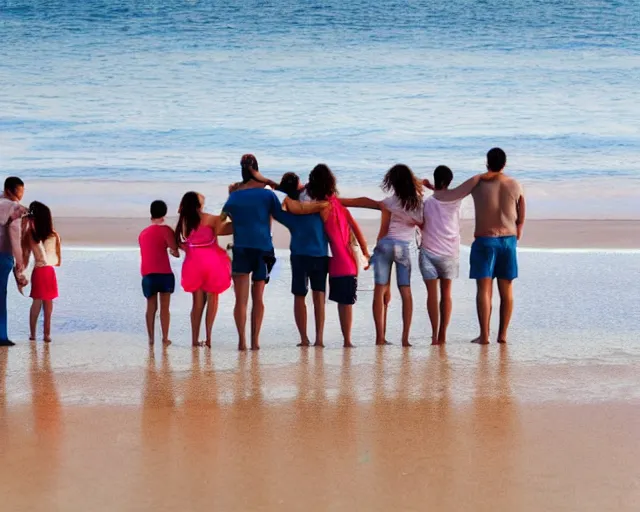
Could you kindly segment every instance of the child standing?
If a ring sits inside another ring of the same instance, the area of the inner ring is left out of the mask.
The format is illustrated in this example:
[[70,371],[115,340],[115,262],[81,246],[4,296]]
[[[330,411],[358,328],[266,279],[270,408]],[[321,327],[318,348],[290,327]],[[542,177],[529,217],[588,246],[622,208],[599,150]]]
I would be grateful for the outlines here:
[[202,211],[204,204],[204,197],[196,192],[187,192],[180,201],[179,218],[175,234],[176,243],[184,250],[186,254],[182,269],[182,286],[184,291],[192,294],[193,302],[191,314],[192,336],[192,346],[197,347],[202,345],[199,341],[200,328],[205,305],[207,309],[205,320],[206,338],[205,345],[211,349],[211,333],[217,312],[219,295],[231,287],[231,263],[227,254],[218,244],[218,235],[227,235],[232,233],[232,223],[224,223],[220,216],[207,214]]
[[175,278],[169,261],[168,250],[175,257],[179,256],[174,232],[172,228],[164,224],[165,217],[167,213],[167,206],[165,202],[158,200],[152,202],[150,209],[151,219],[151,224],[141,232],[138,239],[140,248],[141,258],[142,290],[147,301],[146,316],[146,322],[149,344],[153,346],[155,339],[155,321],[158,308],[158,302],[160,302],[160,319],[162,334],[162,341],[164,345],[172,344],[169,338],[170,316],[170,299],[175,287]]
[[352,245],[352,234],[354,235],[367,261],[370,257],[365,239],[358,225],[349,212],[340,202],[337,197],[337,189],[335,177],[326,164],[318,164],[310,174],[306,192],[311,199],[318,201],[325,201],[329,202],[329,207],[321,213],[324,223],[332,254],[328,266],[330,291],[329,299],[337,303],[341,327],[344,339],[344,348],[353,347],[351,338],[353,307],[357,299],[357,289],[358,261]]
[[32,202],[29,208],[28,219],[23,237],[23,247],[24,267],[28,265],[31,253],[34,257],[35,265],[31,280],[31,292],[30,296],[33,300],[30,312],[30,340],[34,341],[36,337],[36,328],[41,309],[44,311],[44,342],[51,342],[51,322],[53,307],[53,302],[58,296],[58,288],[55,267],[61,266],[61,244],[60,237],[54,229],[51,211],[47,206],[39,202]]

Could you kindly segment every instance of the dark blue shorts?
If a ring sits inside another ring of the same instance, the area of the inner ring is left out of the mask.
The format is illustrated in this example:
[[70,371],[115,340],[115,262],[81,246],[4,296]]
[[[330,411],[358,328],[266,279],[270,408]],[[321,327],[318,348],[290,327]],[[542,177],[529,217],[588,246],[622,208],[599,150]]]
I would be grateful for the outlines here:
[[149,299],[159,293],[174,293],[175,287],[175,278],[173,273],[169,274],[150,274],[142,277],[142,290],[145,298]]
[[329,300],[342,305],[352,305],[356,303],[357,299],[357,276],[343,276],[339,277],[329,277],[329,283],[330,289]]
[[294,296],[306,296],[308,292],[309,282],[312,291],[326,293],[326,284],[328,272],[328,257],[318,257],[302,255],[292,255],[290,261],[291,261],[292,281],[291,291]]
[[233,246],[232,273],[235,275],[252,274],[252,281],[265,281],[268,283],[271,271],[276,261],[275,255],[273,251],[265,251],[258,249],[237,247]]
[[516,250],[517,248],[517,238],[514,236],[506,237],[479,237],[472,243],[470,258],[470,279],[476,279],[493,278],[504,280],[512,280],[518,278],[518,267]]

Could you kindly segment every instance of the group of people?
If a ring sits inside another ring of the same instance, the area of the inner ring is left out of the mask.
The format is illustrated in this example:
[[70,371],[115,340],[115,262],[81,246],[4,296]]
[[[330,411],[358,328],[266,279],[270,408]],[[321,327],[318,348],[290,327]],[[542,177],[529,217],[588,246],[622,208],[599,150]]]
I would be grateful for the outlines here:
[[[147,300],[146,321],[149,343],[154,345],[156,319],[159,313],[163,344],[170,344],[170,299],[176,285],[169,258],[184,253],[180,286],[194,298],[191,313],[192,345],[211,347],[219,296],[233,286],[235,297],[234,317],[238,334],[238,350],[258,350],[265,307],[263,294],[276,260],[272,237],[273,219],[290,230],[291,290],[294,297],[294,317],[300,336],[299,347],[312,346],[307,329],[306,295],[311,287],[315,322],[314,346],[323,348],[327,281],[330,301],[337,303],[344,347],[351,347],[353,305],[357,302],[358,272],[373,267],[375,285],[372,308],[378,345],[388,344],[386,333],[392,268],[395,264],[396,280],[402,302],[402,345],[408,347],[413,310],[411,287],[411,245],[419,244],[419,268],[427,289],[427,309],[432,328],[431,343],[445,344],[452,311],[452,281],[459,275],[460,209],[462,199],[471,194],[475,205],[475,236],[470,255],[470,277],[477,281],[477,308],[480,332],[474,343],[489,344],[493,281],[497,279],[501,302],[498,343],[506,342],[513,306],[512,283],[518,274],[516,247],[524,229],[525,199],[518,181],[504,174],[506,155],[499,147],[487,153],[487,171],[450,190],[453,174],[447,166],[437,166],[432,181],[418,179],[407,165],[395,164],[384,176],[382,187],[389,197],[379,202],[368,198],[340,198],[335,175],[325,163],[314,166],[305,185],[295,173],[286,173],[277,184],[261,175],[256,157],[248,153],[241,158],[242,181],[230,185],[228,198],[219,216],[204,213],[204,195],[188,191],[180,201],[178,222],[174,229],[166,224],[167,204],[157,199],[150,205],[151,224],[140,233],[142,291]],[[39,313],[44,310],[44,340],[50,342],[53,301],[58,296],[55,267],[61,265],[61,244],[48,207],[35,201],[26,209],[20,203],[24,193],[24,183],[18,178],[7,178],[0,204],[0,346],[13,345],[7,334],[6,288],[12,270],[20,291],[29,283],[24,273],[32,253],[36,264],[31,279],[30,339],[35,339]],[[366,239],[348,208],[365,208],[381,210],[381,223],[374,251],[370,256]],[[218,244],[218,236],[232,235],[231,256]],[[201,344],[200,335],[203,316],[205,320],[205,341]],[[250,339],[245,335],[250,315]],[[425,199],[424,188],[434,191]],[[249,297],[253,305],[248,315]]]
[[60,237],[54,228],[51,210],[44,204],[35,200],[26,209],[20,202],[24,195],[24,183],[19,177],[10,177],[5,180],[3,193],[0,199],[0,346],[14,346],[8,336],[7,319],[7,286],[12,271],[21,294],[30,281],[25,275],[31,255],[34,260],[34,267],[30,278],[32,304],[29,317],[30,333],[30,340],[35,340],[37,323],[41,312],[44,318],[44,342],[51,342],[51,321],[53,309],[53,302],[58,296],[58,287],[55,267],[60,266],[62,261]]
[[[182,199],[175,231],[164,223],[168,207],[161,200],[151,204],[151,225],[140,234],[142,285],[147,302],[146,320],[150,344],[155,342],[155,321],[159,305],[163,344],[169,344],[170,297],[176,287],[168,256],[185,252],[181,286],[194,297],[191,318],[193,346],[200,346],[201,322],[205,316],[205,345],[210,347],[212,329],[217,312],[219,296],[233,285],[235,296],[234,317],[237,329],[239,350],[258,350],[265,307],[263,294],[276,260],[272,237],[272,219],[290,230],[291,291],[294,297],[294,317],[300,336],[299,347],[312,346],[307,329],[306,297],[311,287],[315,321],[314,347],[324,347],[325,301],[328,277],[329,300],[337,304],[344,346],[351,347],[353,307],[356,302],[359,270],[373,267],[375,287],[372,307],[378,345],[388,344],[386,333],[391,274],[394,264],[403,310],[402,345],[408,347],[413,309],[411,289],[411,248],[418,238],[420,248],[419,267],[427,289],[427,308],[432,328],[431,343],[445,344],[452,311],[452,281],[459,275],[460,208],[463,197],[473,196],[476,212],[475,240],[470,253],[471,278],[477,281],[477,305],[480,333],[474,343],[489,344],[493,280],[497,280],[501,301],[498,343],[506,342],[513,306],[512,283],[518,274],[516,247],[524,229],[525,203],[521,185],[503,172],[507,155],[498,147],[487,153],[487,172],[473,177],[454,189],[449,189],[454,173],[446,166],[436,167],[432,181],[418,179],[407,165],[395,164],[386,174],[381,188],[390,195],[384,200],[339,197],[335,176],[326,164],[315,165],[305,185],[295,173],[286,173],[277,184],[261,175],[256,157],[248,153],[241,158],[242,181],[230,185],[228,198],[219,216],[204,213],[204,196],[190,191]],[[348,208],[365,208],[381,210],[381,224],[373,255],[369,254],[366,238]],[[231,259],[217,242],[220,235],[233,235]],[[249,345],[246,337],[249,299],[251,303]],[[425,200],[423,188],[434,190]]]

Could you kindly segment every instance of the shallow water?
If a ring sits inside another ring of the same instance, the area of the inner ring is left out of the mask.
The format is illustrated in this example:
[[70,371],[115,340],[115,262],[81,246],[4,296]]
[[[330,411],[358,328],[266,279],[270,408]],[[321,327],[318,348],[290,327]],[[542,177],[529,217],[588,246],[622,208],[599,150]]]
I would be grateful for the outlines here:
[[[466,401],[477,384],[471,377],[479,365],[497,365],[495,371],[501,372],[499,360],[516,368],[507,380],[521,399],[536,402],[571,397],[576,401],[640,398],[636,368],[640,365],[640,319],[634,308],[640,299],[640,255],[637,252],[605,252],[524,251],[520,254],[521,278],[516,283],[516,308],[507,353],[494,344],[485,350],[467,342],[476,335],[474,283],[464,278],[454,282],[454,313],[446,351],[440,354],[427,345],[430,330],[425,309],[425,291],[418,272],[413,273],[414,313],[411,341],[415,345],[408,353],[400,348],[400,301],[395,290],[389,314],[389,339],[397,344],[380,352],[372,346],[374,331],[370,310],[373,285],[371,272],[362,273],[355,307],[353,340],[357,346],[350,360],[359,375],[353,393],[361,400],[370,400],[378,386],[366,376],[380,373],[379,377],[391,390],[396,387],[400,374],[411,383],[404,391],[419,398],[423,381],[418,375],[443,372],[456,376],[449,384],[455,400]],[[55,304],[51,359],[56,370],[71,375],[64,399],[73,403],[139,403],[139,380],[149,363],[143,317],[145,304],[140,290],[137,250],[67,250],[59,274],[61,298]],[[295,344],[299,341],[293,318],[288,252],[278,253],[279,260],[271,283],[266,287],[266,316],[262,333],[261,369],[278,384],[265,390],[265,400],[285,400],[295,393],[296,366],[304,363],[302,371],[319,356],[311,355],[305,364]],[[194,362],[190,346],[189,311],[191,298],[179,290],[172,298],[172,339],[174,343],[168,352],[172,369],[179,375],[194,371],[194,364],[203,371],[215,370],[223,381],[241,370],[242,361],[237,359],[232,290],[222,295],[215,327],[213,355],[209,357],[209,370]],[[26,346],[29,301],[10,291],[10,332],[23,348],[11,351],[10,375],[15,376],[10,395],[19,402],[29,396],[19,383],[29,369],[29,353]],[[330,302],[327,307],[323,378],[329,396],[337,392],[338,375],[345,369],[336,309]],[[81,384],[84,376],[101,376],[103,388],[84,393]],[[463,249],[461,275],[467,275],[467,250]],[[179,263],[173,264],[179,281]],[[155,349],[158,362],[161,359],[160,348]],[[312,309],[309,333],[313,332]]]

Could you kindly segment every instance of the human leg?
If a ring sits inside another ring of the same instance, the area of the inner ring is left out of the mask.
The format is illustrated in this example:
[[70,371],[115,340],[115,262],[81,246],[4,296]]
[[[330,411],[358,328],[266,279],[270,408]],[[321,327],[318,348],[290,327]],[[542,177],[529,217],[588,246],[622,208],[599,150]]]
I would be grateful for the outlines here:
[[315,340],[314,347],[324,347],[323,334],[324,336],[325,312],[325,292],[313,291],[312,294],[314,306],[315,324]]
[[402,301],[403,326],[402,337],[402,347],[411,347],[409,340],[413,309],[413,303],[411,290],[411,286],[400,286],[399,289]]
[[155,339],[155,320],[157,312],[158,306],[158,295],[154,293],[151,297],[147,298],[147,302],[146,313],[145,317],[149,344],[153,346]]
[[308,347],[310,343],[307,333],[307,317],[306,296],[294,296],[294,315],[296,324],[300,337],[299,347]]
[[352,348],[353,346],[351,339],[351,335],[353,316],[353,306],[349,304],[338,304],[338,308],[340,323],[344,341],[344,348]]
[[500,316],[499,331],[497,341],[499,343],[506,343],[507,341],[508,330],[512,315],[513,309],[513,282],[508,280],[498,279],[498,288],[501,302],[500,307]]
[[206,300],[206,293],[200,290],[192,293],[193,300],[191,314],[192,347],[200,346],[199,337],[202,319]]
[[375,341],[376,345],[383,345],[388,344],[385,337],[386,321],[386,317],[385,294],[388,289],[388,285],[384,284],[375,284],[372,308],[374,321],[376,332],[376,339]]
[[53,300],[43,300],[44,325],[44,342],[51,342],[51,323],[53,308]]
[[477,294],[476,301],[478,318],[480,329],[480,336],[471,341],[474,343],[483,344],[489,344],[490,328],[490,323],[492,304],[492,298],[493,280],[490,278],[477,279]]
[[251,288],[252,301],[251,322],[251,350],[260,350],[259,340],[264,314],[264,307],[263,296],[266,284],[266,281],[253,281]]
[[211,338],[212,328],[217,314],[219,301],[219,294],[213,293],[209,293],[207,296],[207,306],[205,322],[206,334],[206,341],[205,343],[207,347],[211,348]]
[[430,279],[424,281],[427,289],[427,310],[431,325],[432,331],[432,345],[438,344],[438,332],[440,324],[440,313],[438,299],[438,279]]
[[33,299],[32,304],[30,310],[29,322],[30,328],[30,335],[29,339],[32,341],[36,341],[36,336],[37,324],[38,318],[42,309],[42,301],[38,299]]
[[442,344],[446,343],[447,331],[450,322],[452,311],[452,279],[440,279],[440,290],[441,294],[440,303],[440,323],[438,335],[438,344]]
[[171,343],[169,338],[170,320],[171,318],[170,313],[170,309],[171,293],[160,293],[160,319],[162,335],[162,343],[165,345],[170,345]]
[[238,349],[242,351],[247,349],[246,340],[246,328],[247,312],[250,284],[250,276],[247,274],[233,275],[235,299],[234,316],[238,334]]

